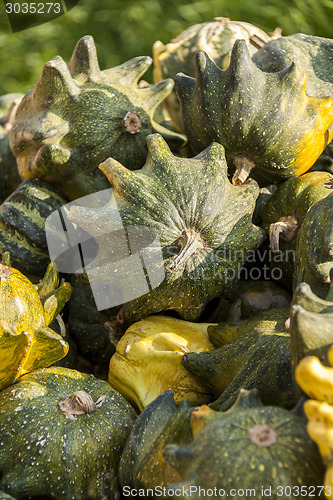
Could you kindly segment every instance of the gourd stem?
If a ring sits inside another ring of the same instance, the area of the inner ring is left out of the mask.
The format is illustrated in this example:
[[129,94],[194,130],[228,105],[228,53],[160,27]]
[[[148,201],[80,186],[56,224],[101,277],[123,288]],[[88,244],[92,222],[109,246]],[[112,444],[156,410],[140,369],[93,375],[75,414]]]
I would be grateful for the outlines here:
[[278,435],[276,430],[266,424],[259,424],[251,428],[248,432],[248,437],[252,443],[259,447],[268,447],[277,442]]
[[270,245],[272,252],[276,253],[280,251],[279,246],[279,240],[280,238],[285,241],[288,242],[292,241],[295,237],[297,233],[298,229],[298,222],[295,216],[288,216],[286,217],[281,217],[281,219],[275,223],[271,224],[269,228],[269,235]]
[[236,169],[234,174],[232,178],[232,185],[241,185],[246,181],[249,176],[251,171],[256,165],[254,161],[245,154],[240,154],[233,157],[233,164],[235,165]]
[[182,268],[184,267],[187,260],[199,250],[204,248],[205,246],[200,234],[196,230],[192,229],[185,229],[183,233],[178,240],[178,245],[180,245],[180,250],[178,254],[174,259],[172,263],[169,265],[169,269],[172,270]]
[[75,416],[85,414],[90,414],[100,407],[105,400],[106,396],[102,396],[94,402],[91,396],[87,392],[83,391],[77,391],[68,395],[60,400],[58,404],[59,409],[63,412],[66,417],[71,419],[75,419]]
[[261,38],[257,35],[255,34],[250,37],[250,44],[259,50],[260,49],[266,45],[266,42]]
[[2,278],[9,279],[13,273],[13,271],[8,267],[0,263],[0,281],[1,279]]
[[139,114],[134,111],[130,111],[125,115],[124,120],[124,125],[127,131],[131,134],[135,134],[139,132],[142,126],[141,120]]

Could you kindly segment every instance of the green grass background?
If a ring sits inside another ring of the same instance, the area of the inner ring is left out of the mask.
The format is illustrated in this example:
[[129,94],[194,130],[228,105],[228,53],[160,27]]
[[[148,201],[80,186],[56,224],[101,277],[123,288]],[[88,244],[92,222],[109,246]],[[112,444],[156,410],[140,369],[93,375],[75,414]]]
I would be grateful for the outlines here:
[[[77,6],[63,16],[42,25],[16,33],[11,32],[3,3],[0,4],[0,95],[12,92],[25,92],[36,83],[44,63],[56,55],[61,55],[67,63],[79,38],[89,33],[95,38],[101,69],[114,66],[136,56],[151,55],[153,43],[158,39],[166,43],[193,24],[210,21],[217,16],[228,17],[233,20],[250,22],[267,32],[273,31],[276,26],[282,27],[284,36],[300,32],[324,37],[333,38],[333,0],[232,0],[200,0],[196,1],[182,0],[80,0]],[[144,78],[152,82],[152,73],[150,69]]]

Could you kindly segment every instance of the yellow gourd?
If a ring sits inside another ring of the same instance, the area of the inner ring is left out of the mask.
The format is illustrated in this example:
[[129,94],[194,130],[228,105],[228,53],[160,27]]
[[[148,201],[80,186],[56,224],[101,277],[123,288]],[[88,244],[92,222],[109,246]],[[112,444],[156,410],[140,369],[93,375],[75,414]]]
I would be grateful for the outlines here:
[[8,254],[4,254],[2,263],[0,265],[0,390],[17,381],[22,375],[33,370],[46,367],[63,358],[68,353],[68,345],[61,336],[55,333],[49,326],[60,312],[71,294],[71,287],[69,283],[64,283],[59,288],[59,279],[56,267],[50,264],[42,281],[36,286],[32,283],[20,272],[10,266],[10,260]]
[[310,437],[318,446],[321,455],[326,466],[325,481],[325,486],[324,491],[326,498],[333,499],[333,367],[333,344],[328,351],[327,357],[328,361],[331,366],[327,367],[322,365],[318,358],[314,356],[309,356],[302,359],[298,365],[295,373],[296,381],[307,395],[314,399],[307,400],[304,404],[304,410],[308,419],[307,430]]
[[197,380],[184,369],[181,362],[183,354],[189,352],[202,352],[214,349],[207,335],[207,323],[194,323],[170,317],[155,315],[131,325],[117,345],[116,353],[111,357],[108,378],[110,385],[141,411],[160,394],[166,390],[173,390],[175,403],[178,404],[185,399],[194,405],[203,404],[211,401],[212,397]]

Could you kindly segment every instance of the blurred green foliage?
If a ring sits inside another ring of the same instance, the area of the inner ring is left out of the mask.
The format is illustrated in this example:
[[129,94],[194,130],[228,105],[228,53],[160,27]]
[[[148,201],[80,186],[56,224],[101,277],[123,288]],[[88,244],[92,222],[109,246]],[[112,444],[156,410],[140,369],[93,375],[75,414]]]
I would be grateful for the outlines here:
[[[56,55],[61,55],[67,63],[77,41],[84,35],[90,34],[95,38],[101,69],[112,67],[138,55],[151,55],[152,45],[158,39],[166,43],[193,24],[210,21],[217,16],[228,17],[232,20],[245,21],[254,24],[267,32],[273,31],[276,26],[281,27],[284,35],[300,32],[324,37],[333,38],[332,27],[333,0],[232,0],[197,0],[80,0],[77,6],[63,16],[42,25],[12,34],[4,8],[4,3],[0,3],[0,95],[12,92],[25,92],[36,83],[44,63]],[[144,79],[152,81],[152,73],[150,69]]]

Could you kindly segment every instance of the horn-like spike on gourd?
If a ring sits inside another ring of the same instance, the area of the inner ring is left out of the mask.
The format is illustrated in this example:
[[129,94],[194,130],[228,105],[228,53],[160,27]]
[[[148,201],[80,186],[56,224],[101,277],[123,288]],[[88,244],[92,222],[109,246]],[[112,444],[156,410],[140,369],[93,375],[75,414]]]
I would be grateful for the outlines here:
[[76,45],[71,58],[68,64],[68,68],[73,77],[75,78],[83,74],[90,80],[95,81],[97,80],[101,73],[98,61],[96,47],[92,36],[87,35],[81,38]]
[[147,104],[146,108],[148,112],[149,111],[154,110],[161,102],[165,98],[170,94],[173,89],[174,85],[174,81],[171,79],[167,79],[152,85],[150,85],[139,90],[141,94],[146,96],[145,104]]
[[161,168],[165,167],[165,162],[162,160],[166,157],[172,158],[173,156],[166,142],[160,134],[152,134],[147,137],[148,155],[146,165],[152,164],[151,166],[158,164],[159,166],[159,158],[161,162]]
[[118,179],[122,179],[126,180],[133,175],[132,171],[126,168],[119,162],[113,158],[109,157],[104,162],[99,165],[99,169],[103,172],[113,187],[118,184]]
[[64,61],[60,56],[55,56],[43,66],[42,72],[33,92],[34,97],[43,98],[48,100],[51,105],[54,99],[66,97],[68,95],[76,95],[80,93],[80,89],[73,79],[68,67]]
[[253,73],[257,73],[261,72],[253,62],[250,56],[250,54],[247,46],[245,40],[240,39],[235,41],[231,54],[230,62],[228,68],[226,69],[226,73],[230,79],[234,82],[234,84],[240,85],[249,81],[250,74],[253,78]]
[[208,55],[207,53],[202,50],[199,50],[196,55],[196,76],[197,84],[200,88],[201,86],[205,87],[209,81],[215,81],[214,76],[219,70],[215,64]]
[[192,77],[188,76],[183,73],[178,73],[175,77],[175,87],[177,94],[181,100],[181,102],[187,103],[186,102],[187,98],[193,94],[195,90],[196,86],[196,79]]
[[122,64],[110,69],[102,71],[102,75],[112,81],[116,81],[119,83],[128,87],[136,87],[137,83],[140,78],[147,70],[151,66],[152,62],[152,58],[148,56],[140,56],[127,61]]

